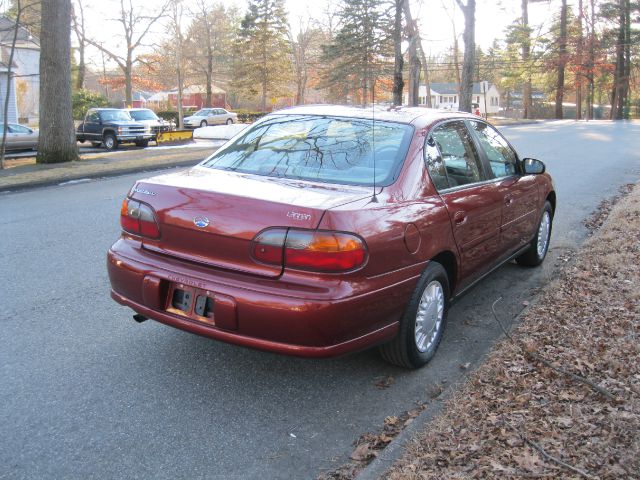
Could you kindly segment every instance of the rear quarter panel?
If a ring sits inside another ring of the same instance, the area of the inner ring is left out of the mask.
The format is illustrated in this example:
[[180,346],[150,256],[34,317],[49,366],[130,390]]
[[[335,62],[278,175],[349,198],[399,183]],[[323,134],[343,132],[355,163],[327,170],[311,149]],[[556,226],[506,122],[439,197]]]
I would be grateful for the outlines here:
[[425,138],[418,133],[414,137],[402,170],[397,181],[377,195],[377,201],[372,201],[372,197],[327,210],[318,228],[353,232],[365,238],[369,253],[369,260],[362,273],[369,278],[405,270],[407,277],[413,276],[417,279],[429,260],[443,251],[457,252],[446,207],[432,186],[422,158],[422,145]]

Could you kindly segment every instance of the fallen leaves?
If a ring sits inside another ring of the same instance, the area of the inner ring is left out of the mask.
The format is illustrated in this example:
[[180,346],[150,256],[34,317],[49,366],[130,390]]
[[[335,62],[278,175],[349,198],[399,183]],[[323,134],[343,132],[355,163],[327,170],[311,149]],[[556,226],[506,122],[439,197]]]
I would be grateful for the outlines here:
[[[407,447],[406,455],[384,476],[391,479],[492,478],[640,478],[640,341],[640,215],[640,186],[612,209],[610,204],[604,205],[598,218],[590,221],[593,228],[604,225],[576,254],[569,252],[560,258],[564,268],[557,279],[547,286],[535,304],[527,305],[519,326],[510,333],[520,345],[505,341],[497,346],[486,361],[448,402],[445,411]],[[589,380],[593,385],[576,379],[575,375]]]

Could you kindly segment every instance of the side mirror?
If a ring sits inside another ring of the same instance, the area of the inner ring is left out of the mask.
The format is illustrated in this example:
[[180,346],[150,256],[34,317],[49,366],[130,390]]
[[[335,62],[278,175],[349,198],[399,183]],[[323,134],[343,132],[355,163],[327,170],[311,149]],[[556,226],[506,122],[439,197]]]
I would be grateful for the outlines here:
[[546,169],[545,164],[541,161],[536,159],[530,158],[526,158],[522,160],[522,169],[525,174],[543,174]]

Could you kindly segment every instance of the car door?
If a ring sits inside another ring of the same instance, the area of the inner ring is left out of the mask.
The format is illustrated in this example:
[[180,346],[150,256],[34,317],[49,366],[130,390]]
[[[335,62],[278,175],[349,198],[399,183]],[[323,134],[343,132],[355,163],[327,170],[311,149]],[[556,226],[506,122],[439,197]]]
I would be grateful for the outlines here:
[[503,201],[501,228],[501,243],[504,254],[509,255],[528,243],[534,234],[539,220],[539,194],[535,175],[522,175],[519,171],[517,155],[514,150],[496,129],[484,122],[474,120],[469,122],[470,128],[478,142],[479,149],[484,158],[490,174],[494,179]]
[[460,287],[463,288],[493,267],[500,250],[500,230],[502,210],[502,201],[495,186],[488,178],[474,142],[464,121],[456,120],[441,124],[432,129],[425,146],[425,157],[431,178],[448,210],[454,237],[460,258]]
[[92,140],[101,139],[102,135],[101,119],[99,113],[95,111],[90,111],[87,115],[85,119],[84,126],[84,134],[87,139]]
[[12,137],[13,148],[22,149],[33,148],[32,131],[28,128],[21,125],[15,124],[9,124],[9,133],[11,133]]

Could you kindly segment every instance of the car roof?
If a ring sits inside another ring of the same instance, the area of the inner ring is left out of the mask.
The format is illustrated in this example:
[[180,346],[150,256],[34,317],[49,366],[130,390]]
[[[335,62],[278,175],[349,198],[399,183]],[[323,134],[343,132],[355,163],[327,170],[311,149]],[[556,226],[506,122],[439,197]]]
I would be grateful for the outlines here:
[[129,111],[139,111],[148,110],[152,111],[151,109],[147,108],[143,108],[137,107],[139,108],[125,108],[122,110]]
[[390,121],[409,124],[416,123],[428,124],[442,119],[459,118],[467,118],[478,119],[474,115],[464,112],[453,112],[448,110],[444,110],[422,107],[390,107],[377,105],[373,109],[371,106],[367,107],[336,105],[309,105],[292,107],[272,112],[271,115],[309,115],[330,116],[360,118],[373,120]]

